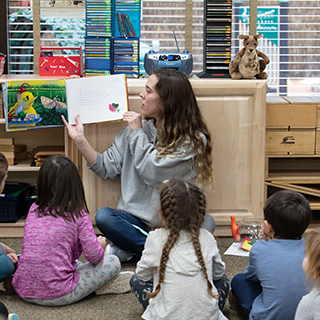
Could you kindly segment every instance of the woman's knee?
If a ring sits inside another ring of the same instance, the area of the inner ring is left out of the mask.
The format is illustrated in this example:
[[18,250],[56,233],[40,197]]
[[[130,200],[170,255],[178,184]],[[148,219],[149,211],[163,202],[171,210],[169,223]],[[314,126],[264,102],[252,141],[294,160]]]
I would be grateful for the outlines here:
[[121,270],[121,263],[119,259],[116,255],[105,255],[104,258],[104,267],[105,265],[107,269],[111,269],[112,268],[116,276]]
[[99,225],[105,224],[105,223],[110,215],[110,213],[111,209],[107,207],[102,207],[104,208],[101,208],[96,212],[95,217],[96,224]]
[[203,222],[201,227],[204,228],[210,232],[213,233],[216,227],[216,224],[214,218],[207,214],[205,214],[204,221],[205,222]]

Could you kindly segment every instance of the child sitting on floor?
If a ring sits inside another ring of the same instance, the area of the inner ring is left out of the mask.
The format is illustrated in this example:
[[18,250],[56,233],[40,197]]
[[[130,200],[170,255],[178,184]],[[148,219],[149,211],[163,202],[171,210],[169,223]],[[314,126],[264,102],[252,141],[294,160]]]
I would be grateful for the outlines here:
[[[14,291],[11,285],[12,277],[13,272],[14,274],[15,268],[15,264],[17,263],[18,259],[15,251],[5,244],[0,242],[0,279],[1,291],[3,291],[7,294],[13,294]],[[7,176],[8,170],[8,163],[6,157],[0,152],[0,195],[4,188]]]
[[275,193],[267,199],[264,209],[264,222],[261,230],[265,240],[258,241],[253,245],[249,255],[249,262],[244,274],[238,274],[231,280],[231,289],[229,293],[229,301],[231,308],[242,312],[249,316],[249,319],[261,319],[266,320],[270,319],[292,320],[301,297],[307,293],[306,289],[304,272],[302,268],[302,262],[304,258],[304,249],[305,241],[302,237],[312,218],[312,213],[308,202],[303,195],[297,192],[288,190],[282,190]]
[[[224,277],[225,265],[221,259],[217,245],[212,233],[201,227],[204,219],[206,208],[206,201],[203,192],[195,185],[180,179],[171,179],[165,183],[160,193],[160,202],[163,227],[149,233],[141,259],[137,264],[136,273],[130,281],[133,292],[146,309],[142,316],[143,319],[155,320],[160,319],[181,319],[214,320],[227,319],[219,309],[219,296],[217,288],[213,284],[213,280],[221,280],[225,285],[223,294],[226,298],[229,286],[228,279]],[[155,290],[151,294],[154,285]]]
[[315,281],[314,286],[310,293],[304,296],[300,302],[298,306],[296,311],[295,320],[313,320],[320,319],[320,227],[312,231],[307,237],[306,241],[305,248],[306,255],[303,261],[303,268],[308,278]]
[[[12,283],[16,292],[23,300],[45,306],[59,306],[71,304],[80,300],[104,286],[120,272],[120,261],[115,255],[105,255],[106,239],[102,237],[96,237],[88,212],[82,181],[75,165],[71,160],[62,155],[53,155],[46,159],[40,169],[37,181],[37,200],[30,208],[25,222],[22,252]],[[78,260],[83,252],[88,262],[84,264]],[[128,278],[126,291],[130,290]]]

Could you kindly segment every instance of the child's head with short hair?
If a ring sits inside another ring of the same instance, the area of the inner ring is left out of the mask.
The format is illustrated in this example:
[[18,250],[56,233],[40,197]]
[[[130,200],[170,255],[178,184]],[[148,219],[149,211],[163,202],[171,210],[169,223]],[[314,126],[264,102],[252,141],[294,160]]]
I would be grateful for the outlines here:
[[64,155],[58,154],[49,157],[44,161],[39,171],[37,182],[37,197],[36,204],[38,205],[37,214],[40,217],[44,215],[60,216],[69,221],[74,221],[76,217],[79,217],[83,215],[83,210],[89,213],[86,202],[83,185],[78,171],[74,163]]
[[148,298],[152,298],[156,296],[160,290],[161,284],[164,280],[164,275],[170,251],[179,237],[180,230],[184,230],[190,232],[194,248],[208,285],[207,289],[210,295],[217,299],[217,296],[212,293],[212,286],[208,278],[206,266],[203,257],[199,240],[200,229],[205,217],[206,209],[206,200],[203,191],[193,183],[185,181],[181,179],[174,178],[167,181],[165,181],[160,193],[160,200],[161,214],[164,220],[164,225],[170,232],[167,240],[163,248],[160,262],[159,275],[159,283],[153,293],[147,293]]
[[5,182],[7,177],[8,169],[8,162],[5,156],[0,152],[0,192],[1,194],[4,188]]
[[311,278],[315,279],[317,287],[318,286],[320,286],[320,228],[316,228],[309,233],[306,239],[305,249],[306,255],[306,256],[303,262],[303,268],[307,276]]
[[265,224],[272,227],[273,231],[273,238],[282,239],[291,239],[296,240],[301,239],[302,236],[312,219],[312,214],[309,203],[303,195],[295,191],[287,190],[281,190],[271,195],[267,200],[264,207],[264,212]]

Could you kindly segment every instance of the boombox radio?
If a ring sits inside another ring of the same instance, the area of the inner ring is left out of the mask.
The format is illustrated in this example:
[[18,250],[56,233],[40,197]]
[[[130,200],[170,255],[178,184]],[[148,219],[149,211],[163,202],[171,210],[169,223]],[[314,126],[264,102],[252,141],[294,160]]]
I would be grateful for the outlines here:
[[145,70],[149,76],[152,74],[154,70],[163,69],[169,69],[179,71],[187,75],[191,74],[193,67],[193,61],[192,54],[186,50],[182,52],[156,52],[152,50],[145,54],[144,65]]

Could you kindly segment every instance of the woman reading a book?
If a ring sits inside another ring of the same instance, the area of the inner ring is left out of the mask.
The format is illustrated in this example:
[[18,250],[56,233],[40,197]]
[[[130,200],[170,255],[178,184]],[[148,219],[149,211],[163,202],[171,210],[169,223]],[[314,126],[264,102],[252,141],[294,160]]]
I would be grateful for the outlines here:
[[[149,230],[161,225],[159,209],[159,191],[164,180],[175,177],[187,180],[197,180],[201,185],[212,184],[213,179],[212,170],[212,154],[211,137],[206,125],[203,120],[191,85],[187,77],[179,72],[168,70],[156,70],[149,78],[143,91],[140,95],[142,100],[141,111],[146,120],[142,120],[142,116],[135,112],[129,111],[124,114],[123,119],[129,126],[117,134],[111,147],[101,154],[95,151],[84,136],[83,125],[78,115],[76,118],[76,126],[70,126],[62,116],[69,134],[86,160],[90,169],[102,179],[111,179],[121,176],[121,195],[117,209],[105,207],[98,210],[95,217],[97,226],[102,233],[113,243],[107,247],[108,253],[117,255],[122,262],[128,261],[134,255],[140,256],[144,248],[144,244]],[[212,232],[216,229],[214,219],[207,214],[202,226]]]

